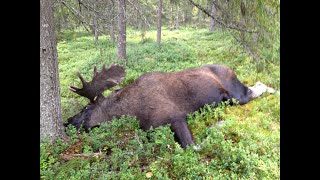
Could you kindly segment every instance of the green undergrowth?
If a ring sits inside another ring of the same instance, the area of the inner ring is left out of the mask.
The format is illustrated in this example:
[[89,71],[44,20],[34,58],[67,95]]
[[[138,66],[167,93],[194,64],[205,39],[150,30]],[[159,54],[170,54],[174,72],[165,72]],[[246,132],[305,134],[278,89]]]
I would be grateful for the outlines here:
[[[77,133],[73,127],[67,127],[68,141],[59,140],[54,143],[40,143],[40,171],[41,179],[190,179],[280,179],[280,94],[275,94],[266,94],[244,105],[237,105],[231,106],[227,103],[223,103],[214,109],[213,105],[207,105],[199,110],[188,115],[187,121],[196,143],[201,146],[201,151],[195,151],[191,146],[184,150],[177,144],[171,131],[169,125],[145,131],[141,130],[135,117],[124,116],[116,120],[104,124],[88,133]],[[91,80],[93,72],[93,66],[97,65],[99,70],[103,64],[109,65],[113,63],[122,64],[126,67],[126,76],[123,82],[115,88],[119,88],[131,83],[145,72],[158,71],[169,72],[209,64],[224,64],[232,68],[243,83],[250,86],[259,81],[280,91],[280,77],[279,62],[268,61],[263,72],[258,72],[252,59],[237,46],[228,34],[218,31],[211,33],[204,29],[193,29],[187,28],[176,31],[162,30],[162,42],[159,47],[156,42],[156,31],[147,31],[142,40],[141,32],[128,29],[127,34],[127,55],[128,59],[126,63],[116,61],[116,44],[112,44],[106,36],[101,36],[96,47],[93,37],[84,32],[65,32],[61,35],[58,45],[59,70],[63,120],[75,114],[89,101],[68,90],[68,85],[81,86],[80,81],[75,73],[80,72],[87,81]],[[113,89],[107,91],[103,94],[108,95]]]

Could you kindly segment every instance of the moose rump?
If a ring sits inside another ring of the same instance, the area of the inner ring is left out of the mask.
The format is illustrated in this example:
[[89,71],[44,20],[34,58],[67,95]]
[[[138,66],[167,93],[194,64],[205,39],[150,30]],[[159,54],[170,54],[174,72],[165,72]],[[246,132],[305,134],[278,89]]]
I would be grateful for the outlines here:
[[[100,74],[95,67],[93,80],[89,83],[84,81],[80,74],[78,74],[83,84],[83,89],[70,87],[70,90],[90,99],[90,104],[85,107],[80,113],[68,119],[68,124],[72,124],[79,128],[81,123],[85,129],[89,129],[98,125],[103,122],[112,120],[113,117],[119,117],[122,115],[127,115],[136,116],[139,121],[141,128],[146,130],[152,127],[157,127],[162,125],[169,124],[175,135],[176,140],[180,143],[183,148],[194,143],[192,135],[187,125],[186,119],[187,113],[194,112],[206,104],[218,103],[234,98],[241,104],[247,103],[252,97],[252,93],[251,89],[241,83],[231,69],[222,65],[208,65],[176,72],[153,72],[145,73],[132,83],[106,97],[101,94],[104,89],[112,87],[121,81],[124,76],[124,67],[117,65],[113,65],[107,70],[104,65]],[[94,90],[99,88],[99,92]]]

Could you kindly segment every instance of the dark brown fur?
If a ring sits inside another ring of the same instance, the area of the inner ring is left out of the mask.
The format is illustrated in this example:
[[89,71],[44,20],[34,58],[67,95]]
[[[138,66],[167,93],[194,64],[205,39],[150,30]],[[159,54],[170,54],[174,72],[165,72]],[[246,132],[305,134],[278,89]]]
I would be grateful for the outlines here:
[[107,97],[100,96],[90,105],[85,108],[80,114],[68,119],[68,122],[79,127],[79,123],[83,123],[83,126],[87,129],[97,126],[105,121],[109,121],[114,117],[119,117],[122,115],[129,115],[136,116],[140,123],[141,128],[147,130],[152,126],[153,128],[166,124],[171,124],[171,128],[175,133],[177,139],[184,149],[189,144],[194,144],[193,138],[187,126],[186,119],[187,113],[196,111],[205,104],[219,103],[227,100],[233,98],[237,99],[242,104],[247,103],[251,98],[250,90],[239,81],[233,71],[228,67],[220,65],[208,65],[198,68],[194,68],[176,72],[171,72],[167,73],[161,72],[150,72],[144,74],[131,84],[115,92],[111,95]]

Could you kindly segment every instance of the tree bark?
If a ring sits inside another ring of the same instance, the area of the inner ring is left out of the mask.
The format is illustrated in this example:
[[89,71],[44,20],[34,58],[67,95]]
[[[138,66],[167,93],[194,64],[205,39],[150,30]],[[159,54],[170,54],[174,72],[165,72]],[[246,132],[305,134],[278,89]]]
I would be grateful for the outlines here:
[[40,0],[40,141],[47,139],[50,141],[54,141],[57,137],[64,137],[65,135],[61,113],[60,91],[58,71],[58,65],[56,43],[54,31],[54,24],[52,2],[51,0]]
[[157,31],[157,42],[159,46],[161,42],[161,34],[162,18],[162,0],[159,0],[158,14],[158,18]]
[[111,18],[110,23],[110,39],[112,43],[113,45],[115,41],[114,28],[114,16],[115,18],[114,11],[114,0],[111,0],[111,16],[110,20]]
[[125,60],[126,58],[126,1],[124,0],[119,0],[118,3],[118,14],[119,12],[118,19],[118,49],[117,53],[118,59]]
[[[210,30],[211,32],[215,31],[215,21],[211,16],[210,18]],[[212,0],[211,14],[214,18],[215,17],[216,11],[215,5],[214,2],[216,0]]]

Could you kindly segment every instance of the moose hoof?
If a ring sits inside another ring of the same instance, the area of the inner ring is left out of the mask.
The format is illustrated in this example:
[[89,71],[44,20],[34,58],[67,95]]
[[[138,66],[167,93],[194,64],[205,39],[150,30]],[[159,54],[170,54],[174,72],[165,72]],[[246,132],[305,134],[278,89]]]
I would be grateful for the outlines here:
[[192,148],[197,152],[199,152],[202,148],[201,149],[200,145],[193,145]]

